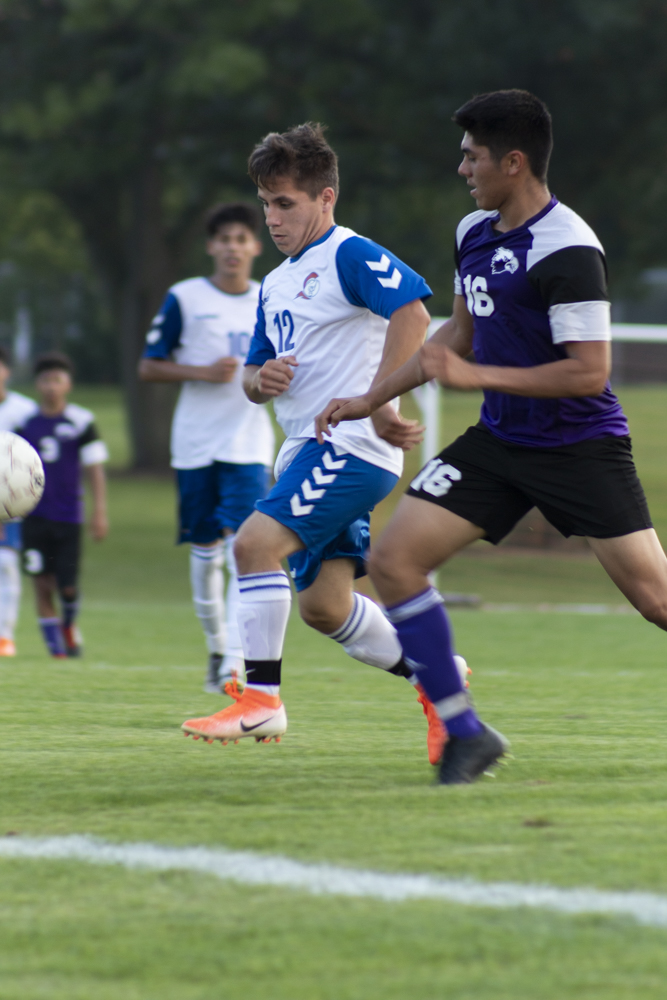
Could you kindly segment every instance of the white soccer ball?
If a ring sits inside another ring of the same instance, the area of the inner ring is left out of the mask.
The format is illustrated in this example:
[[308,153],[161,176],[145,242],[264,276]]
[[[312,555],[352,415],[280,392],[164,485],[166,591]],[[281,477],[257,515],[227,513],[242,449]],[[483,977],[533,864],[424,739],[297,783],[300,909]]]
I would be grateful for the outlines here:
[[43,494],[45,482],[45,474],[40,456],[30,444],[20,436],[8,431],[0,431],[0,523],[23,517],[30,513],[37,505]]

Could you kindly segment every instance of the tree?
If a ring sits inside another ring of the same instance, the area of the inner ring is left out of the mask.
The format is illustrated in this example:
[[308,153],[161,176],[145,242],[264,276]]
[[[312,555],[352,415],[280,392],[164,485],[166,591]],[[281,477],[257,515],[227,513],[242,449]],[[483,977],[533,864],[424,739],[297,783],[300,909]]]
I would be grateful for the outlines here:
[[149,6],[134,0],[18,0],[5,5],[0,37],[3,102],[0,127],[6,148],[21,165],[27,182],[60,198],[80,227],[120,334],[123,381],[134,448],[134,462],[139,467],[162,467],[167,461],[170,386],[138,384],[135,369],[147,328],[168,286],[177,276],[202,209],[222,180],[243,175],[242,160],[230,147],[229,132],[238,128],[239,101],[266,72],[265,57],[245,41],[260,19],[265,25],[280,14],[281,5],[262,0],[218,4],[205,0],[154,0]]
[[334,5],[315,0],[129,0],[4,0],[0,7],[0,144],[24,184],[59,199],[79,225],[121,339],[122,372],[137,466],[156,467],[166,463],[169,386],[137,384],[135,371],[146,328],[168,284],[189,272],[202,209],[217,195],[254,195],[245,178],[247,154],[261,134],[309,119],[325,121],[340,156],[343,192],[337,218],[399,251],[434,287],[433,311],[447,311],[451,302],[451,247],[456,219],[475,207],[456,173],[459,133],[450,122],[452,111],[476,91],[522,86],[546,98],[554,114],[557,144],[552,173],[552,188],[596,227],[607,246],[615,288],[648,265],[665,262],[662,220],[667,209],[665,105],[667,8],[663,0],[542,0],[467,0],[338,0]]

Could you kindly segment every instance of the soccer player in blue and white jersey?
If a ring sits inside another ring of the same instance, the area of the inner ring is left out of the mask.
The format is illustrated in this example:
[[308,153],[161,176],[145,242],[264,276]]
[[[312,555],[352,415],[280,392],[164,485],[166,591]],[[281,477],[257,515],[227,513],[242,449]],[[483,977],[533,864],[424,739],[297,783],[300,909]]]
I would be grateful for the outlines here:
[[[21,526],[19,522],[11,522],[0,525],[0,657],[17,655],[14,640],[14,631],[18,615],[21,591],[21,581],[18,555],[21,548]],[[0,346],[0,431],[12,431],[29,416],[37,410],[37,404],[31,399],[17,392],[6,389],[11,374],[9,354]]]
[[315,441],[314,417],[335,388],[362,392],[403,364],[424,340],[430,316],[422,302],[432,294],[423,279],[386,249],[333,222],[338,188],[337,159],[318,125],[305,124],[283,134],[271,133],[256,147],[249,160],[249,173],[258,188],[272,240],[288,258],[263,280],[253,342],[246,363],[244,384],[249,398],[258,404],[273,399],[276,416],[287,436],[276,463],[277,483],[240,530],[235,545],[240,590],[239,619],[248,681],[241,700],[210,718],[187,721],[184,732],[224,741],[251,735],[266,741],[285,732],[286,718],[279,692],[283,643],[291,602],[290,584],[280,562],[287,557],[298,596],[301,615],[308,624],[339,642],[350,655],[372,665],[409,676],[394,629],[373,601],[353,592],[354,578],[365,573],[364,560],[369,542],[369,512],[395,486],[402,469],[403,451],[421,439],[421,429],[413,421],[404,421],[390,402],[371,419],[341,428],[326,445]]
[[[212,278],[198,277],[179,282],[170,289],[147,337],[147,344],[139,370],[142,380],[181,382],[182,387],[173,420],[171,440],[172,466],[176,471],[179,499],[180,543],[190,543],[190,575],[194,605],[205,634],[209,655],[205,690],[218,694],[226,683],[243,677],[243,656],[237,625],[238,588],[233,550],[236,531],[253,510],[255,501],[267,494],[269,469],[274,457],[274,435],[266,408],[252,405],[242,388],[242,367],[250,346],[258,304],[259,284],[251,279],[252,265],[262,249],[258,236],[262,218],[256,206],[240,203],[218,205],[209,213],[207,251],[215,263]],[[225,562],[229,579],[224,600],[223,566]]]
[[[471,782],[504,753],[506,741],[477,718],[462,687],[451,656],[452,638],[440,595],[429,584],[428,574],[467,544],[481,538],[497,544],[534,505],[563,535],[585,535],[601,564],[633,605],[650,621],[667,630],[667,560],[651,523],[645,497],[634,467],[626,418],[607,381],[610,368],[610,321],[604,252],[595,234],[581,218],[551,195],[547,186],[547,168],[552,146],[551,118],[542,101],[525,91],[509,90],[477,96],[453,115],[463,132],[461,173],[480,209],[464,218],[457,229],[454,315],[404,367],[357,399],[332,401],[317,419],[319,433],[343,420],[365,418],[388,399],[435,377],[451,388],[485,391],[480,422],[433,458],[415,478],[375,548],[370,573],[398,632],[402,647],[450,733],[438,775],[442,784]],[[477,365],[464,360],[474,350]]]
[[[108,458],[107,448],[99,436],[92,412],[67,400],[72,387],[73,365],[66,355],[53,351],[37,357],[34,368],[39,407],[16,427],[16,432],[26,439],[39,454],[44,466],[45,486],[42,498],[22,524],[24,569],[33,579],[40,627],[49,653],[55,658],[76,657],[82,655],[82,641],[76,621],[79,607],[78,577],[81,545],[81,528],[84,517],[82,470],[87,469],[92,495],[90,530],[94,541],[102,541],[107,536],[106,483],[104,464]],[[60,597],[61,615],[57,614],[55,602],[56,594]]]

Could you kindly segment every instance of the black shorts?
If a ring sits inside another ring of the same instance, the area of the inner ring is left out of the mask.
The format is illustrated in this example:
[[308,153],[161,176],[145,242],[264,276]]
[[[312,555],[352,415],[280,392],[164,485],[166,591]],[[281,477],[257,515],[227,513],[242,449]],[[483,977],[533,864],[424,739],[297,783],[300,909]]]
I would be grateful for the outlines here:
[[577,535],[599,538],[616,537],[652,527],[646,499],[633,462],[630,438],[606,436],[560,447],[538,448],[509,444],[496,437],[481,423],[468,430],[427,464],[409,486],[407,493],[441,506],[483,529],[489,541],[497,545],[532,507],[537,507],[551,524],[566,537]]
[[26,573],[35,576],[42,574],[55,574],[59,589],[77,586],[81,544],[81,524],[55,521],[39,517],[29,517],[22,523],[23,553],[23,566]]

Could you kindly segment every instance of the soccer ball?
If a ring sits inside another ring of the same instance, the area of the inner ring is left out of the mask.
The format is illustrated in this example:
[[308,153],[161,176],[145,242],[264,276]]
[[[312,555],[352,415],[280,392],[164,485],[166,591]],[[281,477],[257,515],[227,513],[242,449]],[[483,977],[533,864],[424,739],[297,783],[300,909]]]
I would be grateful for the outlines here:
[[0,431],[0,522],[5,522],[17,518],[24,517],[33,510],[41,498],[44,490],[45,476],[41,459],[33,447],[23,438],[11,432]]

